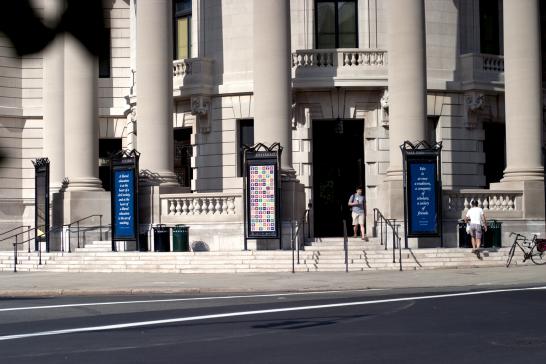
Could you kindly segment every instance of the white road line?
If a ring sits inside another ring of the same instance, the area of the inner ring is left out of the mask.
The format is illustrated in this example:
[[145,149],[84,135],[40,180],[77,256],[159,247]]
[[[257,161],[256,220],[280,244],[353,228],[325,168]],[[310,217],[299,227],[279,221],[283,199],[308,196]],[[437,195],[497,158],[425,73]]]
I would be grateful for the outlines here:
[[130,304],[153,303],[165,303],[174,302],[193,301],[216,300],[221,300],[245,298],[261,298],[268,297],[291,296],[312,295],[323,294],[342,293],[363,292],[383,290],[384,289],[361,289],[359,290],[343,290],[321,291],[298,292],[286,293],[265,294],[247,295],[221,296],[201,297],[170,299],[148,300],[121,301],[105,302],[78,303],[78,304],[51,305],[20,307],[1,308],[0,312],[16,311],[45,309],[78,307],[97,306],[119,305]]
[[313,310],[374,304],[434,299],[499,293],[538,290],[546,290],[546,286],[540,287],[504,289],[435,295],[387,299],[366,301],[361,301],[331,304],[282,308],[262,310],[234,312],[228,313],[183,317],[169,319],[133,322],[118,324],[84,327],[68,329],[47,331],[12,335],[0,336],[0,341],[19,339],[43,336],[49,336],[76,333],[121,329],[166,324],[231,317],[255,315],[283,312]]

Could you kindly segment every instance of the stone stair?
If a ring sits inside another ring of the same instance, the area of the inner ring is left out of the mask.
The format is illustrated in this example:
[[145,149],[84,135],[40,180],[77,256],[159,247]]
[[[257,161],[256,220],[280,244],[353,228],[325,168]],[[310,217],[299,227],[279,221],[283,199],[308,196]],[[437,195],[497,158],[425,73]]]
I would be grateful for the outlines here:
[[[38,253],[19,252],[17,270],[22,271],[80,272],[138,272],[161,273],[239,273],[262,272],[292,272],[292,251],[267,250],[257,251],[203,252],[143,252],[125,251],[111,252],[111,241],[95,241],[70,253],[53,252],[49,253],[42,253],[42,265],[38,264]],[[483,251],[481,261],[470,249],[448,248],[433,248],[429,249],[402,249],[402,270],[504,266],[509,248],[502,248],[495,251]],[[320,271],[345,271],[345,253],[343,249],[343,239],[323,239],[312,243],[300,251],[300,264],[295,264],[295,270],[299,272]],[[350,238],[348,244],[348,271],[391,270],[399,270],[399,252],[396,251],[394,264],[392,250],[384,250],[377,239],[371,239],[367,242]],[[0,254],[0,271],[13,271],[13,252],[3,250]],[[521,252],[517,252],[512,264],[517,265],[522,264]]]

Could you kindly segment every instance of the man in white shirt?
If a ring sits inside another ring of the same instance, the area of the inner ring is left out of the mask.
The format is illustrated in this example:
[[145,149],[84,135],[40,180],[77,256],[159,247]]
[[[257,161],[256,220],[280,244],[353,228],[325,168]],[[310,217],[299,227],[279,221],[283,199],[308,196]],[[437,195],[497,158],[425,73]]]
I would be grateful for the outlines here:
[[470,225],[470,232],[472,244],[472,252],[477,254],[479,258],[479,252],[482,236],[482,227],[484,232],[487,231],[487,223],[485,215],[482,208],[478,207],[478,203],[476,200],[472,200],[471,205],[472,207],[467,211],[465,219],[466,223]]

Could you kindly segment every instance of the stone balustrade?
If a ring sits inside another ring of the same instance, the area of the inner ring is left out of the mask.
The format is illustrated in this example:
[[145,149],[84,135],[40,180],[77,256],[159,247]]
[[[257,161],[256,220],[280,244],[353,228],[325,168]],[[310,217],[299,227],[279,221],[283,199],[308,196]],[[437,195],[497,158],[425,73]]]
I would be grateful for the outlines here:
[[511,191],[497,190],[466,189],[457,191],[444,191],[443,195],[444,199],[443,208],[445,217],[452,218],[460,218],[464,217],[466,212],[471,206],[471,201],[476,199],[478,206],[482,208],[488,217],[499,218],[523,218],[523,212],[522,205],[523,191]]
[[304,50],[299,50],[293,53],[291,62],[295,87],[320,87],[334,84],[334,86],[347,86],[361,84],[382,86],[386,85],[387,75],[387,52],[383,50],[369,49],[308,49]]
[[499,55],[482,54],[476,53],[469,54],[460,55],[460,77],[465,89],[470,89],[474,87],[476,83],[480,83],[482,88],[488,84],[493,89],[496,87],[502,87],[504,83],[504,57]]
[[231,222],[242,222],[244,214],[243,198],[242,194],[232,193],[186,193],[184,194],[164,194],[160,196],[161,212],[161,219],[162,223],[197,223],[216,222],[220,223]]
[[204,58],[191,58],[187,59],[177,60],[173,61],[173,87],[175,91],[175,96],[178,96],[178,93],[183,94],[187,94],[210,93],[213,86],[214,79],[213,74],[213,60]]

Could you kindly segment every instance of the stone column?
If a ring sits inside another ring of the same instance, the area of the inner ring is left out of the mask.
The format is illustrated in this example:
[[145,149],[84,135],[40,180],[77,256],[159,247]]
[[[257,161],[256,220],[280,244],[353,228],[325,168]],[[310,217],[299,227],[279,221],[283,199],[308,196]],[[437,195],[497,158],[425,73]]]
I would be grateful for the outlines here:
[[[491,184],[490,189],[515,189],[524,191],[522,204],[526,221],[537,219],[543,224],[545,213],[543,163],[541,154],[542,132],[542,91],[539,4],[539,0],[503,0],[504,21],[505,98],[506,126],[506,142],[507,166],[504,172],[504,178],[498,184]],[[514,231],[521,228],[517,226]],[[543,227],[538,229],[543,232]]]
[[138,149],[141,154],[140,159],[140,171],[154,176],[161,185],[178,185],[173,171],[173,125],[172,120],[173,98],[173,73],[172,56],[173,52],[172,35],[172,2],[168,0],[156,0],[154,1],[138,1],[137,6],[137,24],[136,28],[137,38],[136,67],[137,91],[137,127]]
[[541,153],[542,119],[542,91],[539,4],[539,0],[504,0],[504,44],[505,78],[506,142],[507,164],[502,182],[521,181],[543,181],[543,166]]
[[[58,192],[62,185],[62,181],[65,176],[64,143],[64,35],[59,34],[48,47],[44,50],[43,59],[43,109],[44,131],[44,156],[49,158],[50,162],[50,188],[52,192]],[[44,19],[47,25],[53,28],[57,25],[63,10],[63,0],[46,0],[44,3]]]
[[424,0],[388,0],[388,58],[389,62],[388,79],[389,101],[389,134],[390,144],[389,153],[390,163],[386,179],[388,183],[386,200],[390,202],[386,210],[391,218],[403,218],[402,177],[402,154],[399,147],[405,140],[416,142],[425,139],[427,110],[426,105],[426,92],[427,88],[426,67],[425,19]]
[[102,184],[98,176],[98,98],[97,86],[98,74],[98,64],[97,57],[93,55],[76,39],[68,33],[65,37],[65,137],[66,153],[65,157],[66,169],[66,174],[69,180],[68,191],[102,191]]
[[283,148],[281,163],[282,169],[286,171],[292,170],[292,145],[290,115],[292,96],[291,88],[290,43],[290,7],[289,0],[254,0],[254,52],[253,56],[254,98],[254,141],[270,145],[275,142],[279,142]]
[[[254,106],[254,139],[256,143],[260,142],[268,146],[276,142],[280,143],[283,149],[281,157],[281,223],[282,227],[281,248],[286,249],[290,248],[292,235],[305,208],[303,187],[296,178],[295,172],[292,166],[292,143],[291,110],[292,98],[290,57],[291,53],[290,22],[290,0],[255,0],[253,11],[254,21],[253,62],[254,94],[253,98]],[[257,242],[257,248],[274,248],[278,246],[278,241],[261,240]]]

